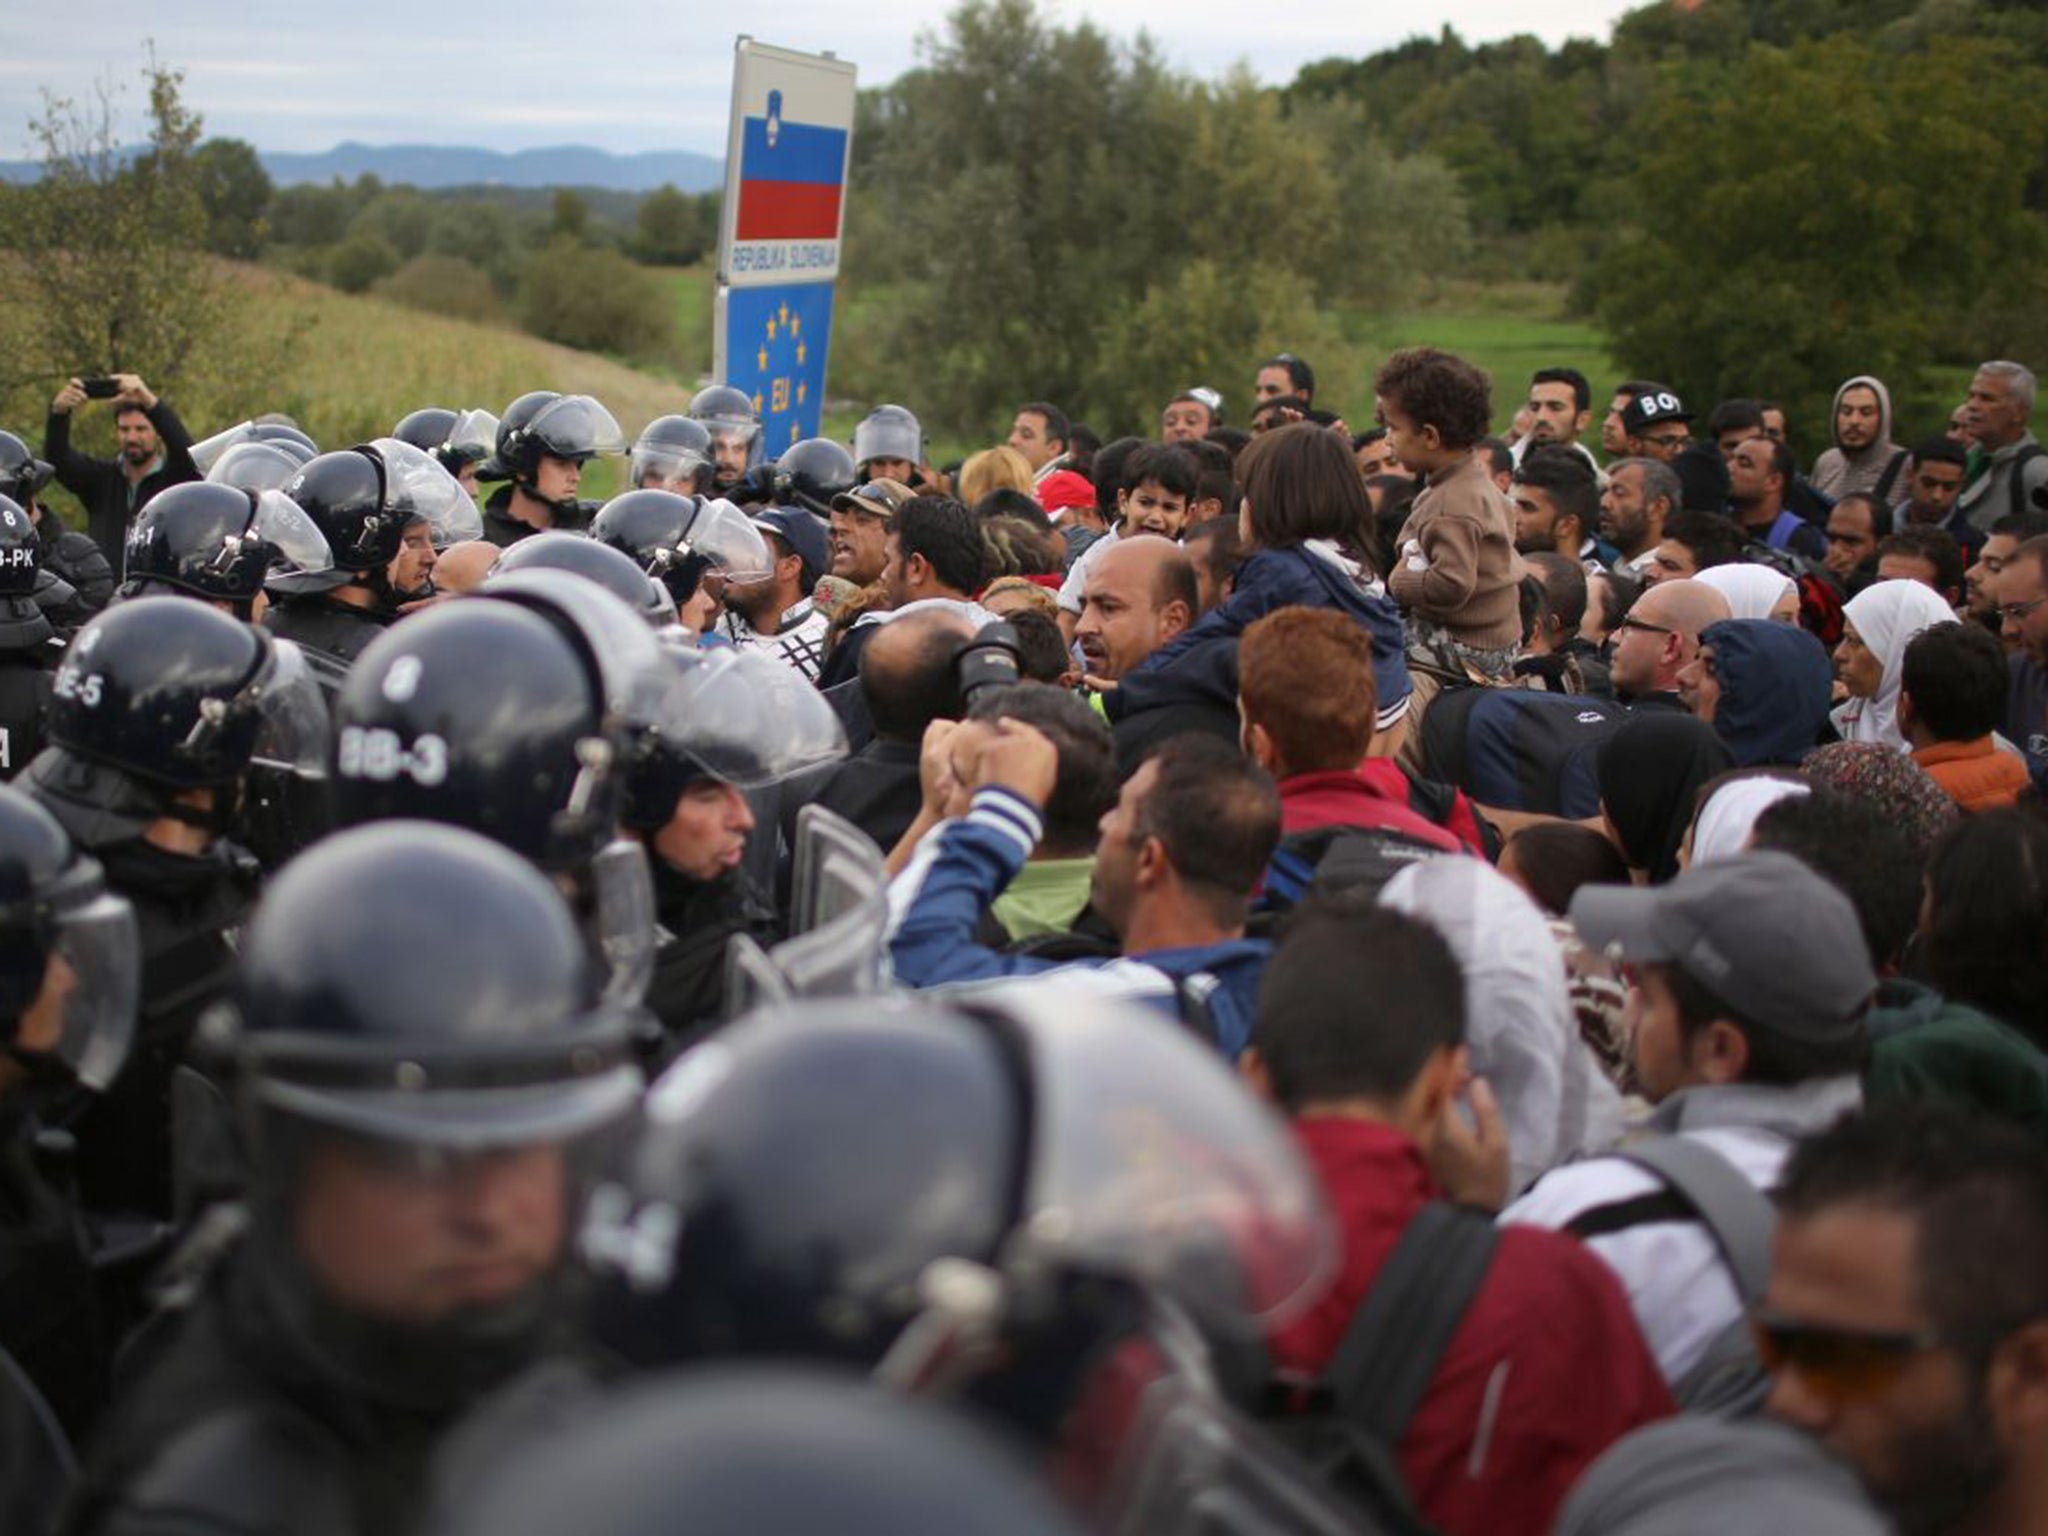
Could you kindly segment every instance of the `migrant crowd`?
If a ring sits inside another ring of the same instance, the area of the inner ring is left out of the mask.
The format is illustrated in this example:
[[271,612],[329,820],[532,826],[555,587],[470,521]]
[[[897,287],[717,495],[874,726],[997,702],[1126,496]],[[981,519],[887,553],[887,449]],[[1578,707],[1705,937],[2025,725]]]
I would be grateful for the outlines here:
[[[1155,434],[1106,440],[1046,400],[1021,405],[1004,442],[940,467],[907,407],[768,454],[757,400],[718,384],[629,437],[595,398],[536,390],[502,409],[422,407],[375,441],[325,451],[285,416],[245,421],[202,440],[135,374],[66,381],[38,445],[0,431],[0,1294],[0,1529],[40,1536],[633,1536],[661,1532],[1316,1533],[2033,1533],[2048,1528],[2048,466],[2023,365],[1988,361],[1949,420],[1902,429],[1879,378],[1839,387],[1826,452],[1802,468],[1771,401],[1731,399],[1700,415],[1665,383],[1538,370],[1500,437],[1492,381],[1462,358],[1420,347],[1386,359],[1363,432],[1319,406],[1310,364],[1285,353],[1258,367],[1243,428],[1207,385],[1168,402]],[[105,401],[119,455],[82,454],[70,424]],[[600,504],[578,495],[598,458],[618,457],[628,488]]]

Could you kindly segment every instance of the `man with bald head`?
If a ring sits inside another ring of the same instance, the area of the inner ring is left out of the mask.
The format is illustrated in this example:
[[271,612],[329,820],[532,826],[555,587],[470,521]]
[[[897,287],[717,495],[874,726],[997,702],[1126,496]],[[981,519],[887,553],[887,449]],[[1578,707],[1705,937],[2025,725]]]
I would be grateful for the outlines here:
[[975,631],[962,615],[943,607],[917,610],[877,627],[859,657],[859,684],[874,731],[873,738],[826,782],[814,800],[862,828],[886,854],[913,823],[920,807],[919,756],[925,729],[934,719],[959,720],[962,711],[957,672],[958,657]]
[[1650,587],[1611,631],[1611,681],[1615,697],[1633,706],[1684,708],[1678,696],[1678,674],[1697,654],[1702,630],[1733,615],[1725,597],[1713,588],[1696,580],[1673,578]]

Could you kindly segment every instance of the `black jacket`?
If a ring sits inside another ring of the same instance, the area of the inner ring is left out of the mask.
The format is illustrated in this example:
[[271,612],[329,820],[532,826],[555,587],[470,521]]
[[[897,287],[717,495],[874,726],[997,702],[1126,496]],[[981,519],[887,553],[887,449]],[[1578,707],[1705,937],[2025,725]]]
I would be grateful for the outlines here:
[[52,668],[60,652],[47,638],[34,644],[32,649],[0,651],[0,780],[11,780],[41,750],[48,706],[51,696]]
[[54,511],[40,507],[36,526],[40,545],[39,564],[76,590],[78,607],[87,617],[104,609],[112,597],[116,579],[108,556],[89,535],[69,530]]
[[109,1415],[86,1466],[67,1530],[81,1536],[409,1536],[424,1500],[432,1451],[462,1405],[435,1413],[397,1408],[328,1373],[275,1317],[261,1287],[252,1278],[253,1255],[245,1252],[228,1261],[137,1384]]
[[85,505],[88,534],[112,566],[119,568],[128,527],[133,518],[161,489],[204,478],[191,459],[192,437],[168,404],[160,399],[146,413],[162,441],[162,464],[138,483],[130,484],[119,459],[94,459],[72,449],[70,442],[71,415],[51,412],[46,420],[43,456],[53,466],[56,479]]
[[[499,548],[506,548],[537,533],[550,530],[539,528],[511,516],[509,509],[514,487],[509,483],[499,486],[487,500],[483,510],[484,538]],[[552,530],[579,532],[586,530],[598,503],[578,502],[578,512],[571,514],[556,510],[551,526]]]
[[0,1343],[35,1384],[75,1444],[89,1428],[107,1397],[109,1359],[95,1298],[84,1227],[69,1188],[68,1137],[44,1131],[25,1103],[27,1089],[18,1089],[0,1102]]
[[678,1053],[719,1022],[725,1002],[725,959],[727,944],[736,933],[746,933],[767,945],[780,937],[780,925],[771,907],[736,873],[708,883],[684,876],[649,852],[655,887],[658,941],[653,978],[643,1002],[662,1026],[664,1058]]
[[[202,1013],[225,994],[236,960],[230,940],[254,902],[257,880],[255,860],[236,844],[220,841],[206,855],[182,855],[136,839],[91,850],[103,865],[109,887],[134,905],[141,948],[141,1009],[128,1060],[107,1093],[83,1101],[67,1124],[77,1135],[80,1198],[89,1211],[137,1213],[165,1220],[172,1211],[171,1081]],[[62,820],[62,803],[44,802]]]
[[[278,600],[264,613],[263,626],[277,637],[289,640],[334,662],[333,673],[342,673],[398,618],[398,614],[355,606],[323,593],[289,595]],[[320,675],[327,681],[327,668]]]
[[919,772],[920,747],[915,743],[875,738],[837,769],[812,800],[863,830],[886,855],[915,822],[922,800]]

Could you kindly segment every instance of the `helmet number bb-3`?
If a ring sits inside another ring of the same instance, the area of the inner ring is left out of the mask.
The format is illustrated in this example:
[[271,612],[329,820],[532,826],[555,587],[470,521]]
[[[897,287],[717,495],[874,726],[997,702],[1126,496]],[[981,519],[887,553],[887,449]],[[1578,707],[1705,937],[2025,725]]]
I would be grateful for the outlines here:
[[449,757],[446,739],[434,733],[423,733],[408,745],[395,730],[383,727],[346,726],[338,733],[336,770],[340,777],[390,783],[402,777],[425,789],[442,785],[448,775]]

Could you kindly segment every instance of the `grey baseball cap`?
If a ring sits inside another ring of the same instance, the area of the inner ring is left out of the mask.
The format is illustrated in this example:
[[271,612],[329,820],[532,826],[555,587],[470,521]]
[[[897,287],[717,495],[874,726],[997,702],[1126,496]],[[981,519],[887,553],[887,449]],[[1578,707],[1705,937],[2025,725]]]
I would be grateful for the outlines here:
[[1570,921],[1587,947],[1612,952],[1631,962],[1673,964],[1757,1028],[1814,1045],[1847,1040],[1862,1029],[1862,1014],[1877,984],[1859,921],[1848,896],[1796,858],[1778,851],[1751,851],[1721,862],[1689,869],[1661,887],[1587,886],[1571,901]]

